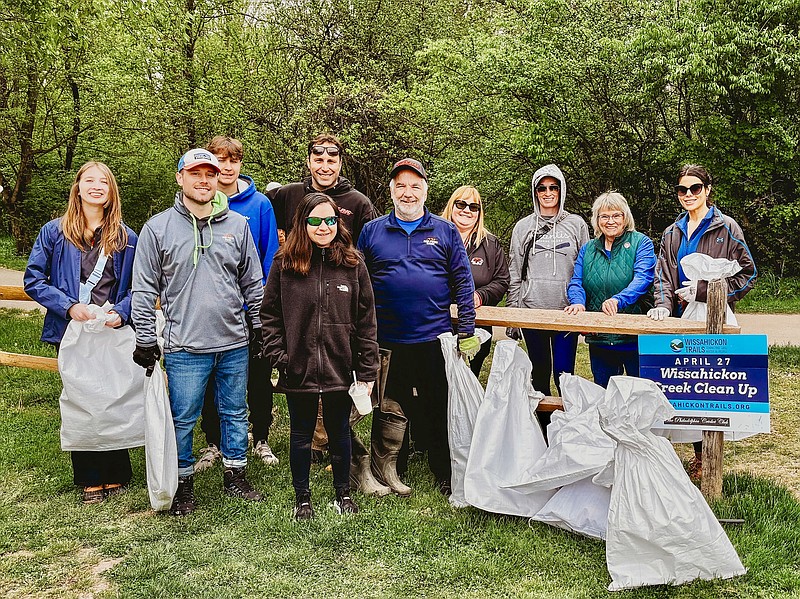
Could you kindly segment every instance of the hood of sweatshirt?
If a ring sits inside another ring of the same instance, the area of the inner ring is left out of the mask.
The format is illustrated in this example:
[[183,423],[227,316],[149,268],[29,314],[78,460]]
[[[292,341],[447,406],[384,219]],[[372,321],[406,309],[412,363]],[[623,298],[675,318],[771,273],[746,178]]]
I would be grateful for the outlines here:
[[560,221],[563,217],[564,207],[567,190],[566,182],[562,171],[554,164],[549,164],[537,170],[532,177],[532,187],[531,185],[534,212],[537,216],[541,216],[539,202],[536,196],[536,187],[543,178],[548,177],[552,177],[559,181],[560,189],[560,200],[558,212],[555,219]]
[[[206,218],[198,219],[185,205],[183,201],[183,193],[180,191],[176,193],[174,208],[181,214],[192,222],[195,246],[193,257],[193,263],[196,268],[200,252],[210,247],[213,242],[213,230],[212,223],[222,220],[226,217],[229,209],[227,196],[222,191],[217,191],[214,197],[211,201],[212,209],[211,214]],[[204,235],[201,230],[208,226],[208,239],[206,240]]]
[[241,190],[242,186],[245,188],[228,198],[229,207],[237,203],[245,203],[253,197],[257,190],[254,181],[251,177],[244,175],[240,175],[237,184]]

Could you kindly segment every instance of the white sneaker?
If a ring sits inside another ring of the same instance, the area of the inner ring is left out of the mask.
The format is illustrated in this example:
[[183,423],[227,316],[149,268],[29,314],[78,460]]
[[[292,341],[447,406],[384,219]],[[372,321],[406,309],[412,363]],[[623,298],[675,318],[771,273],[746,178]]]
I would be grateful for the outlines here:
[[265,439],[257,442],[252,452],[263,461],[267,465],[278,465],[279,460],[273,452]]
[[202,450],[199,458],[196,462],[194,468],[195,473],[201,472],[213,466],[221,457],[221,453],[217,446],[213,444],[210,444]]

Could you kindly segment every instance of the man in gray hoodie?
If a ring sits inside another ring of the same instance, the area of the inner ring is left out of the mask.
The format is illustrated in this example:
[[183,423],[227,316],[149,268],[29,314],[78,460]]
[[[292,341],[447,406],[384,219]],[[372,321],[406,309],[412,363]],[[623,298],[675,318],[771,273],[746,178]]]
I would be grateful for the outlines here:
[[224,469],[224,490],[229,495],[257,501],[262,498],[245,477],[248,424],[246,398],[248,358],[251,351],[260,353],[261,335],[259,312],[263,294],[260,259],[245,217],[229,210],[227,196],[217,190],[220,167],[214,154],[204,149],[194,149],[186,153],[179,162],[176,179],[181,188],[172,207],[152,217],[143,227],[133,267],[131,318],[136,330],[135,362],[147,369],[161,357],[156,335],[155,303],[158,299],[166,320],[164,331],[164,361],[168,378],[170,401],[177,440],[179,485],[169,513],[176,515],[191,515],[196,506],[193,489],[194,461],[192,454],[192,434],[201,409],[207,382],[212,373],[216,379],[215,400],[221,423],[221,447]]
[[[536,171],[532,179],[533,213],[519,221],[513,230],[510,251],[510,282],[507,294],[507,306],[511,307],[562,310],[568,305],[566,289],[571,278],[580,247],[590,240],[587,224],[580,216],[567,212],[564,208],[567,188],[563,173],[555,164],[549,164]],[[546,395],[551,395],[550,379],[552,374],[560,394],[559,379],[562,372],[574,373],[578,335],[574,333],[528,329],[522,331],[532,365],[532,382],[534,389]],[[549,423],[549,413],[536,412],[543,427]],[[520,338],[516,331],[509,331],[511,337]]]

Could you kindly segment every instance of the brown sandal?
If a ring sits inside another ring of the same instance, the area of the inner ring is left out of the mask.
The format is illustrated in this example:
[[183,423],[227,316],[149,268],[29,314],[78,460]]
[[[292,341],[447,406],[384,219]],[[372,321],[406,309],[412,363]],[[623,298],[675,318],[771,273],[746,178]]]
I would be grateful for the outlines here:
[[88,486],[83,488],[82,499],[84,505],[100,503],[104,500],[104,491],[102,486]]
[[111,484],[104,484],[102,488],[103,488],[103,493],[106,498],[119,494],[125,491],[127,487],[125,485],[118,483],[113,483]]

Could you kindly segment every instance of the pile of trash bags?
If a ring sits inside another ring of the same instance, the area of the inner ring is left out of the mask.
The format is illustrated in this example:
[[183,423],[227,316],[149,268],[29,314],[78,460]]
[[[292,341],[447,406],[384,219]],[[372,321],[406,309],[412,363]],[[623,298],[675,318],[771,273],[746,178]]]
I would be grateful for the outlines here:
[[534,414],[541,397],[530,385],[531,362],[515,340],[498,341],[485,393],[465,362],[458,357],[454,335],[440,335],[449,384],[449,415],[453,492],[449,502],[456,507],[472,506],[495,513],[522,516],[592,538],[605,540],[611,591],[663,584],[678,585],[697,579],[728,578],[746,573],[736,551],[699,490],[689,479],[669,440],[651,433],[652,426],[672,417],[674,409],[653,381],[633,377],[613,376],[606,390],[578,376],[563,374],[560,381],[564,410],[554,412],[547,431],[549,446]]

